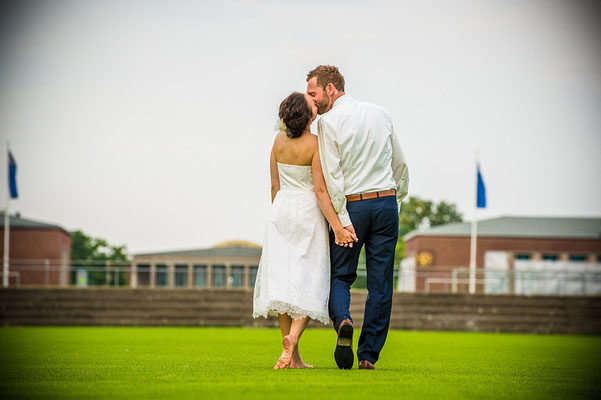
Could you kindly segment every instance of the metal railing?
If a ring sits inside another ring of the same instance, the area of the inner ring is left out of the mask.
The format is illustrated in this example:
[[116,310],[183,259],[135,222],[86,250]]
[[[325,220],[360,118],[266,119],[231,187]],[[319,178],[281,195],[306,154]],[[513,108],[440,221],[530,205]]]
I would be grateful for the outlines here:
[[[167,264],[157,264],[157,268],[152,269],[146,264],[134,264],[130,261],[80,260],[70,260],[30,259],[20,260],[10,259],[10,286],[30,285],[41,286],[58,286],[97,287],[103,286],[124,287],[139,287],[200,288],[210,287],[238,289],[249,288],[243,285],[245,272],[248,276],[247,282],[252,288],[256,274],[256,267],[251,267],[246,270],[233,266],[227,274],[224,268],[219,274],[221,280],[219,286],[215,283],[207,284],[207,272],[198,272],[193,268],[196,264],[186,264],[186,269],[182,270],[177,267],[181,264],[168,264],[173,268],[167,268]],[[141,276],[147,276],[146,283],[139,283]],[[196,280],[198,274],[204,274],[203,279]],[[151,284],[150,274],[155,275]],[[215,269],[213,276],[219,275]]]
[[[143,274],[150,274],[148,270],[137,268],[129,261],[28,259],[24,260],[11,259],[9,277],[11,286],[29,285],[94,287],[105,286],[121,287],[138,286],[131,282]],[[540,295],[601,295],[601,263],[583,263],[580,270],[571,268],[533,269],[494,269],[490,268],[478,269],[476,273],[476,292],[491,294]],[[452,268],[437,267],[437,270],[423,271],[417,269],[396,267],[394,274],[394,288],[398,291],[433,293],[434,292],[468,294],[470,272],[468,267]],[[157,284],[152,287],[191,288],[205,288],[205,284],[196,284],[196,271],[188,272],[172,269],[168,270],[155,271]],[[367,273],[364,266],[360,265],[357,271],[357,278],[352,288],[366,289]],[[239,287],[230,283],[234,277],[224,276],[226,282],[222,287],[235,289]],[[250,275],[248,279],[249,289],[253,287],[255,275]]]
[[9,265],[9,274],[10,286],[14,285],[19,286],[25,281],[31,284],[48,286],[61,285],[59,286],[77,285],[77,274],[83,271],[94,280],[95,285],[114,286],[123,286],[128,284],[128,275],[131,271],[131,263],[124,261],[86,260],[35,259],[11,259]]
[[[488,294],[543,295],[601,295],[601,264],[590,264],[591,268],[587,270],[581,270],[565,268],[543,269],[480,269],[476,270],[476,292]],[[469,285],[470,271],[467,267],[443,269],[439,267],[438,271],[422,271],[410,269],[400,270],[399,279],[404,281],[399,286],[400,290],[410,292],[469,293]]]

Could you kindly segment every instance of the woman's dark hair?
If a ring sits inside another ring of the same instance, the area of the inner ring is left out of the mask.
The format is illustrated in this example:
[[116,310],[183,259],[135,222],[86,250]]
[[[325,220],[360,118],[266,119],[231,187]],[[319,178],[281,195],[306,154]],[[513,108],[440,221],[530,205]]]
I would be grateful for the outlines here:
[[304,94],[298,92],[294,92],[281,102],[279,110],[279,116],[285,125],[286,129],[285,130],[288,137],[293,138],[300,137],[313,116],[312,110],[308,104]]

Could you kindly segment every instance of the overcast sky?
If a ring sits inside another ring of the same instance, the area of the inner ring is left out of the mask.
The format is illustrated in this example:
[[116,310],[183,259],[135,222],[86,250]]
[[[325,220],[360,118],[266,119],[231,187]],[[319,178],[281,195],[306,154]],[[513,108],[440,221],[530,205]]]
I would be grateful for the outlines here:
[[[11,202],[11,212],[19,211],[25,217],[85,231],[115,244],[126,244],[132,253],[205,247],[229,239],[244,239],[261,243],[270,202],[268,161],[280,101],[293,91],[304,91],[306,73],[319,64],[336,64],[345,77],[347,93],[356,99],[380,104],[390,111],[410,168],[410,195],[456,203],[466,218],[471,220],[475,187],[475,152],[478,148],[488,196],[488,208],[479,213],[481,218],[505,215],[558,216],[601,216],[601,41],[593,26],[597,9],[575,1],[291,1],[64,1],[14,2],[20,6],[3,6],[0,27],[0,146],[9,141],[18,165],[19,199]],[[6,151],[0,151],[3,204],[6,196]]]

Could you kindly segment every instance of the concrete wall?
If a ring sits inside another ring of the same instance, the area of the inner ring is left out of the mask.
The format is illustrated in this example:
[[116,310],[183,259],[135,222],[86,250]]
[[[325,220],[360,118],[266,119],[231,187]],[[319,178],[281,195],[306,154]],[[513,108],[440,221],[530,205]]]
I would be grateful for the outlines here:
[[[7,325],[177,326],[277,326],[277,318],[252,319],[252,292],[244,290],[127,289],[14,289],[0,289],[0,324]],[[505,332],[601,334],[601,297],[574,297],[481,295],[424,294],[394,293],[391,329],[463,331],[492,331]],[[361,324],[366,292],[352,292],[351,313],[358,328]],[[311,327],[327,327],[311,321]]]

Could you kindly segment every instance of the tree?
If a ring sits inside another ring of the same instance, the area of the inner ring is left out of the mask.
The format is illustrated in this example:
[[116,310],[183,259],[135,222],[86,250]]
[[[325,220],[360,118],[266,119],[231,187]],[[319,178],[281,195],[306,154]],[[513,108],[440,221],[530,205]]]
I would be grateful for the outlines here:
[[462,215],[457,209],[455,204],[448,203],[442,200],[435,208],[435,209],[431,216],[428,217],[430,226],[436,226],[450,223],[463,222]]
[[[462,222],[462,215],[454,204],[442,201],[437,204],[430,201],[411,196],[403,202],[399,216],[398,240],[395,250],[395,268],[399,265],[401,260],[405,257],[405,244],[403,237],[407,234],[417,229],[422,229],[426,228],[454,222]],[[365,248],[360,252],[359,265],[365,265]],[[358,279],[353,287],[365,287],[365,281]]]
[[401,211],[399,215],[399,237],[395,252],[395,265],[398,265],[405,255],[404,248],[405,244],[403,238],[405,235],[417,229],[421,229],[456,222],[462,222],[462,215],[457,209],[456,205],[443,201],[437,204],[431,201],[425,200],[411,196],[402,204]]
[[[104,264],[97,261],[128,262],[127,249],[125,245],[117,246],[109,245],[105,239],[91,237],[79,230],[71,231],[72,246],[71,257],[73,266],[80,267],[84,267],[88,272],[88,284],[93,285],[101,285],[105,284],[107,278],[104,271],[98,271],[95,267],[104,266]],[[126,284],[126,277],[125,272],[119,272],[119,284]]]

